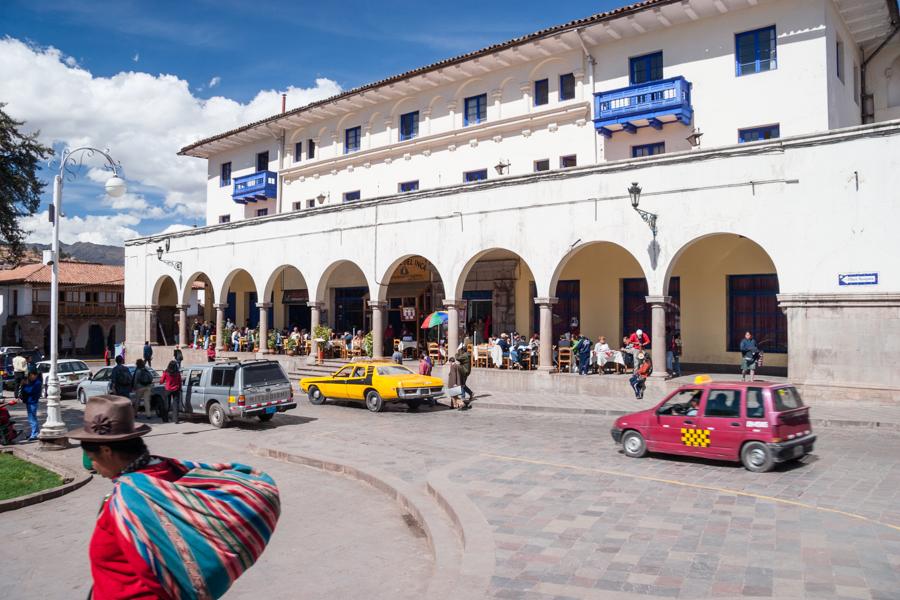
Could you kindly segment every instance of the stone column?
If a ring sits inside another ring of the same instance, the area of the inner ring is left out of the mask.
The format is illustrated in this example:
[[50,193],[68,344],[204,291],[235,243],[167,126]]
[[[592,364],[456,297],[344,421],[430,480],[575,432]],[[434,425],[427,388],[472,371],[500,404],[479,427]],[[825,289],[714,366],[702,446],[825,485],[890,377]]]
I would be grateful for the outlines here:
[[539,324],[540,328],[539,362],[538,369],[542,371],[549,371],[553,368],[552,359],[553,332],[552,319],[552,308],[554,304],[558,302],[558,298],[552,297],[547,297],[543,298],[535,298],[534,302],[539,306],[540,314]]
[[225,343],[224,336],[225,310],[227,307],[227,303],[219,303],[214,305],[216,312],[216,325],[215,329],[216,341],[216,353],[221,352],[225,350],[224,341]]
[[385,302],[374,300],[369,300],[369,306],[372,311],[372,329],[373,351],[373,358],[378,359],[384,358],[384,309],[387,307]]
[[267,341],[268,339],[268,310],[272,305],[272,303],[259,302],[256,305],[259,310],[259,335],[260,353],[267,354],[272,352],[268,347]]
[[310,307],[310,330],[311,348],[310,353],[307,358],[307,364],[314,364],[317,362],[318,350],[318,344],[314,332],[316,327],[320,325],[320,312],[323,307],[323,303],[311,301],[306,304]]
[[176,307],[179,314],[179,342],[176,347],[184,348],[188,346],[186,342],[188,329],[187,322],[188,317],[187,312],[188,305],[180,304]]
[[453,299],[445,299],[443,302],[444,306],[448,313],[447,338],[447,347],[448,357],[455,355],[460,342],[459,337],[459,316],[457,300]]
[[150,305],[149,307],[146,325],[146,334],[142,343],[143,346],[143,341],[158,341],[159,329],[158,325],[159,321],[158,316],[159,305]]
[[646,296],[646,302],[651,305],[651,356],[653,364],[653,370],[652,377],[660,377],[664,378],[667,376],[666,365],[666,306],[672,298],[668,296]]

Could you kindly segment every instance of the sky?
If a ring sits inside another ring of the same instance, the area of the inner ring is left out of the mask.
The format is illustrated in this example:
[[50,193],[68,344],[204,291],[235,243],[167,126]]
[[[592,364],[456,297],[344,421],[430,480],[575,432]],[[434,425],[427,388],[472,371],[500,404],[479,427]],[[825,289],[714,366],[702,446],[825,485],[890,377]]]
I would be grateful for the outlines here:
[[[109,175],[98,156],[88,157],[75,177],[65,182],[61,240],[120,245],[125,239],[205,224],[206,160],[177,156],[177,150],[191,142],[280,112],[280,93],[288,93],[288,109],[430,63],[628,3],[624,0],[547,2],[537,0],[426,2],[227,0],[113,0],[0,0],[0,100],[11,117],[25,122],[24,131],[40,131],[40,139],[60,155],[63,149],[87,145],[105,149],[120,163],[129,192],[116,200],[103,194],[103,183]],[[22,220],[32,242],[47,242],[51,236],[47,215],[51,186],[47,186],[39,212]],[[50,161],[42,167],[40,178],[50,183],[60,164]]]

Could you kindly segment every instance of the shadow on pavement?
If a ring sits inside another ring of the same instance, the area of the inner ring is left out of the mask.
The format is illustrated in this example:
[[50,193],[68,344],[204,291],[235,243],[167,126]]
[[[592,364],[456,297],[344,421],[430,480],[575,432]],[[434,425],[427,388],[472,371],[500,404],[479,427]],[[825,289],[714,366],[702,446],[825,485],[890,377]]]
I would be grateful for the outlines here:
[[[700,457],[666,454],[649,452],[642,460],[651,459],[674,463],[702,465],[725,467],[730,467],[734,469],[744,469],[743,465],[739,462],[733,461],[710,459]],[[820,460],[815,454],[808,454],[801,458],[780,463],[775,464],[770,472],[788,472],[806,467]],[[619,449],[617,453],[625,457],[623,449]]]

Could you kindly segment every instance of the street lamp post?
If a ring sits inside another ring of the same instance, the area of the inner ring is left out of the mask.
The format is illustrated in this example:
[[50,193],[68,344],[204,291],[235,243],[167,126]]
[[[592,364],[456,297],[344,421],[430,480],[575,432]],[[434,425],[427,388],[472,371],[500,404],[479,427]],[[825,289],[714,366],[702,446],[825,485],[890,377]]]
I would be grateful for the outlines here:
[[[47,384],[47,416],[39,435],[42,449],[62,449],[67,447],[66,426],[62,419],[60,403],[61,394],[58,373],[58,353],[59,251],[59,221],[62,216],[62,199],[63,183],[67,173],[72,179],[85,158],[100,153],[108,163],[105,168],[112,171],[113,175],[105,184],[106,193],[113,197],[120,197],[126,192],[126,184],[119,176],[119,164],[106,152],[92,147],[80,147],[73,150],[65,151],[61,160],[59,172],[55,175],[53,185],[53,202],[49,212],[53,232],[52,245],[49,262],[51,266],[50,331],[50,367]],[[80,160],[75,159],[80,154]]]

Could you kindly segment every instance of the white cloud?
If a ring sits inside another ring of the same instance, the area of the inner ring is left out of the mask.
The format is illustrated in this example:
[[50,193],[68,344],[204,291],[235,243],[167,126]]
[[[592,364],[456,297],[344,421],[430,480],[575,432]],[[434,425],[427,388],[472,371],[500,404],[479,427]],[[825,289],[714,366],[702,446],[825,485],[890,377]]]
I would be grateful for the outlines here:
[[139,62],[140,58],[140,54],[139,53],[135,53],[132,58],[132,61],[136,63]]
[[[61,143],[69,146],[88,145],[106,149],[122,164],[125,179],[144,188],[160,190],[164,198],[163,206],[157,208],[172,216],[204,217],[207,170],[205,161],[176,155],[180,148],[199,139],[275,114],[280,110],[280,90],[262,90],[247,104],[219,96],[203,99],[194,96],[187,81],[172,75],[153,75],[136,71],[121,72],[111,77],[97,77],[55,48],[38,48],[13,38],[0,38],[0,99],[8,103],[5,109],[14,118],[26,121],[29,130],[39,129],[44,143]],[[340,86],[332,80],[318,77],[313,88],[287,88],[289,109],[341,92]],[[122,202],[132,204],[130,219],[148,210],[147,201],[138,195]],[[109,175],[97,167],[89,172],[89,178],[100,183]],[[119,239],[120,235],[86,229],[82,234]],[[118,220],[115,225],[126,228],[137,223]],[[101,160],[94,158],[90,165],[99,167]]]
[[[121,246],[126,239],[136,238],[140,235],[134,227],[140,222],[140,218],[130,214],[122,214],[107,216],[66,217],[60,221],[60,241],[65,243],[86,242],[100,244]],[[52,230],[47,211],[21,218],[21,224],[24,230],[29,232],[26,241],[33,242],[48,243],[52,236]]]
[[212,77],[208,84],[208,87],[211,88],[218,86],[221,81],[221,77],[219,76],[215,76],[213,77]]

